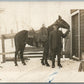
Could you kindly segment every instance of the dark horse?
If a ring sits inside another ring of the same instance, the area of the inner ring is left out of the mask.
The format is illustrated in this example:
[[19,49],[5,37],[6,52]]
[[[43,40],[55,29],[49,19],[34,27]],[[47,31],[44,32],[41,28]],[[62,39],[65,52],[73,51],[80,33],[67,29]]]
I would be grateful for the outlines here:
[[[14,40],[15,41],[15,49],[16,51],[15,51],[15,66],[19,65],[17,64],[17,56],[19,52],[21,60],[24,65],[26,65],[25,61],[24,61],[24,58],[23,58],[23,52],[24,52],[24,49],[26,44],[32,45],[31,46],[33,46],[35,44],[33,43],[34,31],[33,30],[32,31],[23,30],[19,32],[15,35]],[[33,34],[32,33],[33,33]],[[32,35],[31,35],[32,34]]]
[[33,46],[40,47],[38,45],[40,41],[39,42],[40,36],[39,30],[40,31],[39,29],[38,34],[36,31],[32,30],[28,31],[27,30],[23,30],[19,32],[15,35],[14,39],[15,43],[15,66],[19,65],[17,63],[17,57],[19,53],[20,55],[21,60],[24,66],[25,64],[26,66],[25,60],[24,62],[23,54],[25,47],[26,44]]
[[[49,54],[49,36],[50,36],[50,34],[53,31],[53,25],[55,26],[57,25],[58,26],[58,28],[65,28],[65,29],[68,29],[68,32],[66,34],[68,34],[70,30],[70,27],[69,24],[67,22],[61,18],[61,16],[59,16],[59,18],[56,20],[56,22],[54,23],[52,25],[48,27],[48,37],[45,43],[45,45],[44,45],[44,52],[43,52],[43,57],[41,63],[42,63],[42,65],[50,66],[47,60],[48,60],[48,58],[50,54]],[[57,49],[59,53],[58,54],[61,54],[62,48]],[[58,47],[60,47],[60,45],[59,44],[55,44],[58,45]],[[53,60],[52,60],[52,64],[53,64]],[[61,49],[59,50],[59,49]],[[55,38],[56,39],[56,38]],[[58,40],[58,39],[57,40]],[[53,42],[54,43],[54,42]],[[59,51],[60,51],[60,52]],[[52,58],[52,57],[51,57]],[[59,59],[59,58],[58,58]],[[52,67],[53,68],[53,67]]]

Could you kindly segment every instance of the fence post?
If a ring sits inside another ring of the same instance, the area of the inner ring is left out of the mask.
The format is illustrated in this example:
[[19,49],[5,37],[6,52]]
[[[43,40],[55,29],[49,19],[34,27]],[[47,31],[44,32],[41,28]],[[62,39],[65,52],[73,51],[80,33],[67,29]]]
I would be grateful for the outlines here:
[[4,64],[5,60],[5,45],[4,40],[4,36],[3,34],[1,39],[2,43],[2,61]]
[[[13,38],[11,38],[11,45],[13,49]],[[13,34],[13,30],[11,30],[11,34]]]

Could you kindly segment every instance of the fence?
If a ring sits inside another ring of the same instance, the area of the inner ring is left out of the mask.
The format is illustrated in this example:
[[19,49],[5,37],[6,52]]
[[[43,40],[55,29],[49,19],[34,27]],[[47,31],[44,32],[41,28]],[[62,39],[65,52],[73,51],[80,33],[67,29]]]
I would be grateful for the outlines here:
[[[15,52],[14,51],[10,52],[6,52],[5,49],[6,49],[5,44],[5,40],[7,39],[13,39],[15,35],[16,34],[5,34],[1,36],[2,46],[2,53],[0,53],[1,56],[2,54],[2,61],[3,63],[7,61],[13,61],[15,59],[12,57],[13,58],[9,57],[9,58],[5,56],[8,54],[14,54]],[[35,58],[42,57],[43,53],[43,48],[30,47],[26,47],[24,53],[24,55],[25,59],[30,58]],[[66,55],[65,51],[61,54],[64,55]],[[12,41],[14,40],[10,40]],[[14,42],[12,42],[12,43],[13,43]],[[65,57],[66,57],[67,56],[65,56]],[[69,56],[68,57],[69,59]]]
[[[8,39],[13,39],[15,35],[16,34],[5,34],[1,36],[2,46],[2,53],[0,53],[1,56],[2,54],[2,61],[3,63],[7,61],[13,61],[14,60],[13,56],[11,59],[10,57],[8,58],[7,59],[6,54],[14,54],[16,52],[12,51],[14,52],[5,52],[5,47],[6,49],[5,44],[5,40]],[[28,58],[33,58],[42,57],[43,52],[43,48],[29,47],[25,48],[24,54],[26,60],[27,57]]]

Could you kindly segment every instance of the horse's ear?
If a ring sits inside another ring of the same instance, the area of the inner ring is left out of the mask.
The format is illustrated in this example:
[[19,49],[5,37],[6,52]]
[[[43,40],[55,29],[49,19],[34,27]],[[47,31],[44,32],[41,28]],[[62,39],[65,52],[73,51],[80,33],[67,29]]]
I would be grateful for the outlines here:
[[60,20],[63,18],[59,15],[58,18]]

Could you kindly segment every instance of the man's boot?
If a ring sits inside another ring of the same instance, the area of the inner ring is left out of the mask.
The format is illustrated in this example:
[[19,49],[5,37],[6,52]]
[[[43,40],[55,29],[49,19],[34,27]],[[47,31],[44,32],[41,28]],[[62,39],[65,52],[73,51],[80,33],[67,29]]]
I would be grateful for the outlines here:
[[58,55],[58,64],[59,68],[62,68],[62,66],[60,62],[60,59],[61,55]]
[[52,61],[52,68],[55,68],[55,61]]

